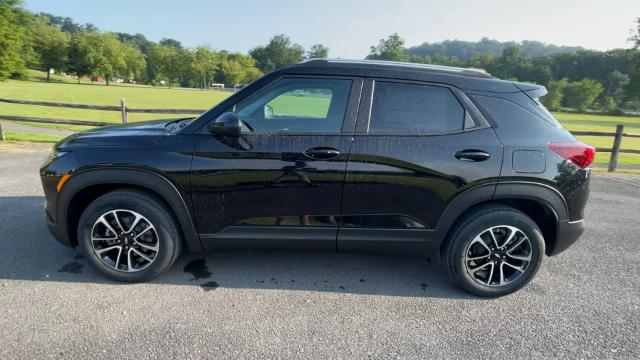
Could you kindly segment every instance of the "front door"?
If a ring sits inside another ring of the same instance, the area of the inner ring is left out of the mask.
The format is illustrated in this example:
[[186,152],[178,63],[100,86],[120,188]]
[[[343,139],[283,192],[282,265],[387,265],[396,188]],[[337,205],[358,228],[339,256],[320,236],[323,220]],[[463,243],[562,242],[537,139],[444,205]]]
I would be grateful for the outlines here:
[[335,251],[346,163],[352,139],[361,85],[361,79],[339,78],[283,77],[269,84],[248,98],[241,101],[232,108],[244,123],[240,139],[221,138],[208,134],[200,134],[194,153],[192,168],[192,199],[197,226],[206,248],[290,248]]

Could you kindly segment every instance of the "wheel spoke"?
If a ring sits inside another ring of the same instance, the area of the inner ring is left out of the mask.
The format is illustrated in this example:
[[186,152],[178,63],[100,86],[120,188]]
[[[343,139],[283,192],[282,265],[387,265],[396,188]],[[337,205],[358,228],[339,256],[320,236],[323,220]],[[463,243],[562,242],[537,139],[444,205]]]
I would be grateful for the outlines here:
[[144,259],[149,262],[152,262],[153,260],[153,259],[148,257],[148,256],[137,250],[133,248],[129,251],[133,251],[136,254]]
[[136,213],[135,216],[135,218],[133,222],[128,231],[126,231],[126,233],[130,233],[135,227],[143,217],[140,215]]
[[471,273],[475,273],[480,270],[487,267],[488,265],[492,265],[494,263],[490,262],[488,262],[484,264],[479,266],[472,269],[470,269]]
[[487,280],[486,285],[490,285],[493,276],[495,265],[492,261],[491,264],[491,269]]
[[133,239],[136,240],[143,234],[149,230],[153,229],[154,230],[156,229],[152,226],[150,225],[145,228],[145,229],[141,231],[137,234],[136,235]]
[[504,263],[500,263],[499,268],[499,274],[500,278],[499,285],[503,285],[505,280],[504,276],[504,272],[503,267]]
[[518,231],[517,229],[513,228],[509,228],[510,232],[509,236],[508,237],[504,243],[501,247],[501,248],[506,246],[514,237]]
[[129,251],[127,253],[127,268],[130,273],[132,271],[131,258],[131,251],[134,249],[129,249]]
[[523,273],[525,271],[524,267],[518,267],[511,264],[507,262],[504,262],[503,264],[508,266],[516,270],[521,273]]
[[115,209],[112,213],[115,219],[116,223],[118,226],[120,230],[120,232],[125,232],[125,230],[120,221],[118,217],[117,212]]
[[519,260],[522,261],[530,261],[531,259],[531,254],[527,255],[515,255],[507,253],[506,254],[507,256],[513,259]]
[[529,240],[528,239],[526,236],[521,239],[514,245],[507,249],[507,253],[508,253],[519,247],[525,240]]
[[482,239],[480,235],[477,235],[471,243],[469,247],[473,246],[476,243],[480,243],[490,254],[491,252],[489,246],[487,246],[483,239]]
[[488,255],[484,255],[471,258],[467,258],[466,261],[474,261],[482,259],[487,258],[491,255],[489,253]]
[[[105,217],[106,214],[100,217],[96,223],[101,223],[115,236],[111,239],[108,240],[118,239],[117,238],[118,234],[117,233],[105,218]],[[95,229],[95,224],[94,227]]]
[[489,231],[493,244],[497,250],[498,247],[499,248],[497,240],[493,232],[493,229],[489,229],[488,231]]
[[156,252],[158,251],[158,246],[157,242],[155,245],[150,245],[134,240],[134,243],[145,249]]
[[122,247],[118,245],[114,246],[113,246],[105,248],[95,250],[96,254],[100,256],[102,254],[109,251],[116,249],[122,249]]
[[118,270],[121,256],[122,252],[122,247],[119,247],[119,249],[118,254],[116,259],[114,268],[117,270]]

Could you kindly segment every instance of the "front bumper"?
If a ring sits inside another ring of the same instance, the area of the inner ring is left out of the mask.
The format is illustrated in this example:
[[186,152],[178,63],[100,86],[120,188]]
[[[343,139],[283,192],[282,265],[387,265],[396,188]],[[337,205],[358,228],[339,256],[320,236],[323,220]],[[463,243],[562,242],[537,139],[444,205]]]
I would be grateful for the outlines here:
[[547,255],[552,256],[559,254],[568,248],[576,242],[580,237],[583,233],[585,229],[585,224],[584,220],[579,220],[577,221],[562,221],[558,223],[555,243],[553,245],[550,249],[547,249]]

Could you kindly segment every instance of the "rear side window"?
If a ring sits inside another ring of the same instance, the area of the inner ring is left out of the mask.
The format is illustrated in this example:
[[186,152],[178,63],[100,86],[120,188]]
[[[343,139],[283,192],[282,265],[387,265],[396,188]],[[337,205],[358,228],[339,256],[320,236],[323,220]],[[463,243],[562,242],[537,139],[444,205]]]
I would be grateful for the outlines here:
[[376,81],[375,86],[370,119],[369,133],[378,134],[438,134],[462,130],[464,121],[465,110],[450,89],[445,87],[425,85]]

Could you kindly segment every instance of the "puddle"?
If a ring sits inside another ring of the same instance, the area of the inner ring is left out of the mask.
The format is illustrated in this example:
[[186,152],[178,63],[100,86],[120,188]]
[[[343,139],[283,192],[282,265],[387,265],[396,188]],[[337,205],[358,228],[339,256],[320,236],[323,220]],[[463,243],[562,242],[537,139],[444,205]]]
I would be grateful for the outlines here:
[[198,260],[193,260],[186,264],[182,271],[189,273],[193,275],[192,281],[201,279],[205,279],[209,278],[212,274],[208,269],[208,268],[205,264],[205,259],[196,259]]

